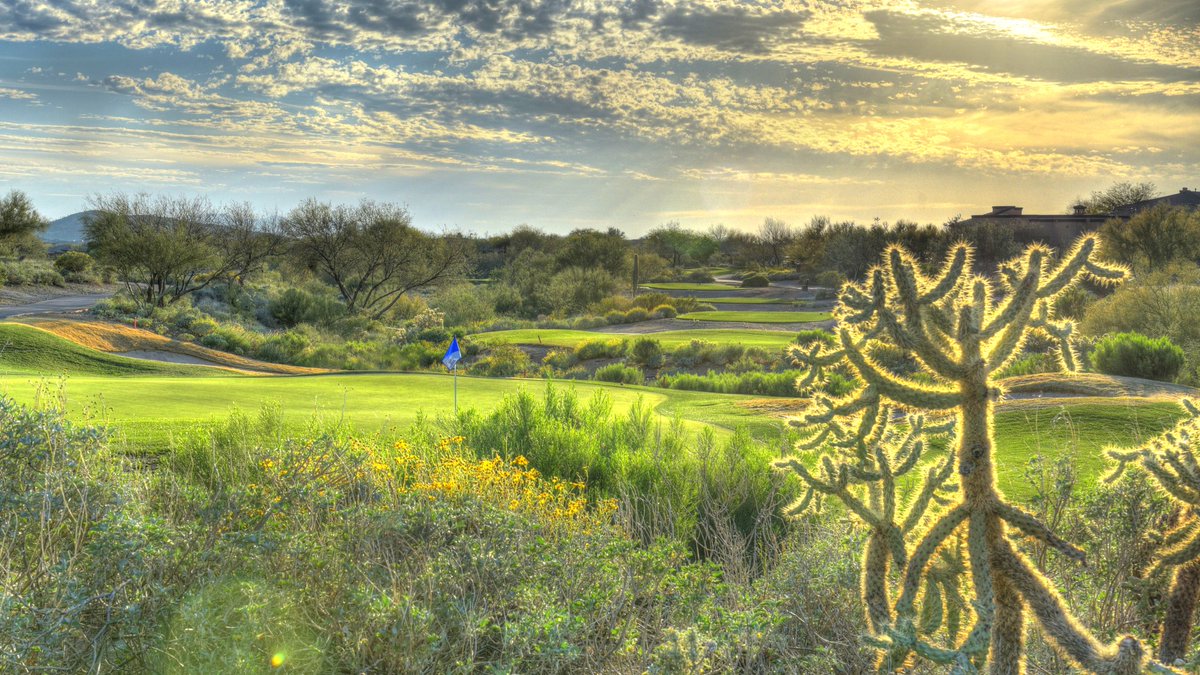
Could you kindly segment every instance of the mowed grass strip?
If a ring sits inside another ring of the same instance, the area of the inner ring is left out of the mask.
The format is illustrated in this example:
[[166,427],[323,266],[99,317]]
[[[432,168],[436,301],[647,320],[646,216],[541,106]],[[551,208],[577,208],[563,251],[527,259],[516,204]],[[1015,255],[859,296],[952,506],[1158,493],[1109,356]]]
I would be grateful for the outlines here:
[[831,314],[824,312],[755,311],[731,311],[722,311],[694,312],[679,315],[677,319],[717,322],[777,323],[798,323],[819,322],[831,319]]
[[756,305],[791,305],[800,304],[802,300],[779,298],[741,297],[709,297],[695,299],[712,304],[733,304]]
[[470,336],[471,340],[484,345],[507,344],[571,348],[584,341],[623,339],[631,341],[641,337],[647,337],[659,341],[664,348],[675,348],[699,340],[722,344],[739,344],[749,347],[782,348],[792,342],[797,334],[791,331],[714,329],[688,329],[639,334],[606,332],[602,333],[582,330],[560,329],[521,329],[481,333]]
[[736,291],[738,287],[730,284],[714,283],[672,282],[665,282],[663,283],[657,283],[641,284],[641,287],[656,290],[697,291],[701,292],[714,291]]
[[93,350],[34,327],[13,323],[0,323],[0,375],[21,374],[34,374],[46,376],[71,375],[138,376],[168,375],[179,377],[202,377],[229,374],[229,371],[198,366],[163,363],[128,358]]

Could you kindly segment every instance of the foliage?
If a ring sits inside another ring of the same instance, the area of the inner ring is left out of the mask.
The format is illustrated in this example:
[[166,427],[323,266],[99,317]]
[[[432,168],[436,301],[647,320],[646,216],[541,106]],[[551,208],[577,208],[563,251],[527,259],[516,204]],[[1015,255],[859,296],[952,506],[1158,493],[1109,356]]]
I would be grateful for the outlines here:
[[757,273],[753,273],[747,275],[742,278],[741,285],[744,288],[764,288],[770,286],[770,280],[765,274]]
[[493,377],[513,377],[526,374],[532,369],[532,364],[528,355],[518,347],[509,345],[501,345],[491,349],[488,355],[473,364],[470,370],[471,374]]
[[60,254],[54,261],[54,266],[59,272],[65,276],[79,276],[88,272],[94,267],[95,263],[94,259],[85,252],[72,250]]
[[620,384],[639,385],[643,383],[645,378],[643,372],[639,368],[619,363],[614,363],[603,366],[597,369],[593,375],[593,379],[600,381]]
[[638,366],[645,368],[659,368],[664,362],[664,352],[660,343],[655,339],[648,337],[642,337],[635,340],[629,350],[629,361]]
[[1172,382],[1184,366],[1184,354],[1182,349],[1175,345],[1166,337],[1149,338],[1139,333],[1133,332],[1108,335],[1098,341],[1091,354],[1092,363],[1101,372],[1112,375],[1120,375]]
[[676,307],[668,304],[662,304],[654,307],[651,311],[651,313],[654,317],[659,318],[668,319],[675,318],[678,314]]
[[41,248],[36,235],[48,226],[48,221],[37,211],[29,197],[23,192],[14,189],[9,191],[0,201],[0,255],[8,255],[13,253],[34,252]]
[[1080,200],[1071,206],[1082,206],[1085,214],[1104,215],[1111,214],[1121,207],[1154,198],[1158,193],[1157,185],[1149,182],[1135,183],[1126,181],[1116,183],[1103,190],[1093,191],[1087,199]]
[[305,323],[317,325],[331,326],[345,315],[345,307],[336,298],[323,294],[315,294],[300,288],[291,287],[270,301],[268,312],[272,318],[281,326],[289,328]]
[[1113,219],[1105,223],[1100,230],[1107,253],[1118,261],[1135,266],[1140,269],[1156,270],[1175,260],[1196,262],[1200,257],[1200,211],[1184,207],[1160,206],[1140,211],[1128,220]]
[[392,204],[363,201],[356,207],[323,203],[311,199],[294,208],[283,221],[282,230],[289,238],[292,253],[299,261],[331,283],[350,312],[377,319],[387,316],[405,294],[447,282],[464,274],[468,260],[466,241],[459,237],[433,237],[413,227],[409,213],[402,207]]
[[596,359],[606,359],[623,358],[629,349],[626,341],[619,339],[594,339],[578,343],[574,349],[575,358],[579,361],[586,361]]
[[446,324],[452,326],[463,326],[491,320],[495,315],[495,306],[490,290],[481,288],[469,283],[456,283],[447,285],[437,290],[430,301],[432,306],[443,313]]
[[[1073,559],[1083,560],[1084,552],[1056,536],[1043,521],[1006,501],[996,489],[992,429],[994,376],[1013,359],[1028,332],[1035,329],[1056,337],[1062,367],[1073,371],[1076,361],[1070,341],[1070,324],[1054,322],[1048,308],[1056,296],[1085,276],[1106,283],[1123,279],[1126,271],[1097,262],[1095,238],[1082,238],[1058,265],[1044,247],[1034,246],[1001,269],[1001,290],[972,274],[972,250],[966,245],[955,246],[937,278],[924,277],[911,254],[895,246],[887,251],[883,264],[870,272],[868,283],[844,287],[837,312],[838,349],[793,347],[796,362],[809,368],[808,382],[818,382],[828,368],[848,363],[864,386],[847,399],[819,399],[819,410],[805,415],[804,422],[817,426],[802,446],[823,451],[816,474],[798,459],[782,463],[802,478],[810,490],[795,509],[805,511],[817,491],[840,500],[870,527],[861,583],[867,619],[883,667],[894,668],[912,656],[952,665],[957,672],[974,672],[990,660],[990,673],[1020,673],[1026,656],[1024,610],[1030,609],[1048,639],[1080,667],[1093,672],[1137,674],[1145,661],[1141,643],[1129,635],[1105,648],[1071,616],[1055,588],[1004,536],[1008,525]],[[901,513],[896,482],[918,466],[929,436],[945,431],[913,413],[903,431],[894,426],[897,408],[956,417],[955,452],[930,469]],[[896,376],[880,369],[868,356],[873,345],[884,340],[914,351],[927,378]],[[959,601],[959,576],[967,573],[973,585],[972,624],[960,640],[959,627],[968,607]],[[925,590],[919,616],[916,602]],[[965,546],[955,533],[964,530]]]
[[218,282],[241,279],[256,272],[278,249],[280,241],[276,233],[269,228],[261,230],[259,219],[246,204],[232,204],[219,208],[202,198],[115,194],[106,196],[98,195],[90,199],[92,210],[85,219],[84,230],[89,247],[99,262],[114,269],[127,288],[129,295],[148,307],[163,307]]
[[797,396],[796,384],[797,372],[770,373],[752,372],[738,374],[732,373],[710,373],[702,375],[687,374],[661,375],[656,383],[660,386],[671,389],[765,396]]
[[0,261],[0,267],[3,271],[4,283],[9,286],[30,285],[47,285],[62,286],[66,283],[63,275],[45,260],[28,259],[17,261]]

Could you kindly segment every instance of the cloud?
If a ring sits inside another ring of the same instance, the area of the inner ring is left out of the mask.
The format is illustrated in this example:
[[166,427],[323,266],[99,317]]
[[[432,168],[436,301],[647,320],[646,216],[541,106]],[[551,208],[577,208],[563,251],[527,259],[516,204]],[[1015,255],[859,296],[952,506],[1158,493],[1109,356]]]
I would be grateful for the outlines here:
[[6,98],[13,100],[38,101],[37,95],[27,91],[12,88],[0,87],[0,99]]
[[753,11],[744,6],[721,6],[715,7],[682,5],[675,7],[661,16],[657,22],[657,28],[665,36],[676,38],[688,43],[715,47],[726,51],[756,53],[769,52],[776,44],[796,36],[799,29],[810,15],[807,11],[786,10],[773,12]]

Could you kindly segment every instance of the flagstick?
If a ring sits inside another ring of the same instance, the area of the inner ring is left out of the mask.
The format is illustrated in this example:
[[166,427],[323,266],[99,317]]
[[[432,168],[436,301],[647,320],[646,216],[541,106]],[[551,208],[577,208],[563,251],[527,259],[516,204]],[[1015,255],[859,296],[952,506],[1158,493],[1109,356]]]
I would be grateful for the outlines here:
[[455,417],[457,418],[458,414],[457,401],[457,360],[454,364],[453,372],[454,382],[454,407]]

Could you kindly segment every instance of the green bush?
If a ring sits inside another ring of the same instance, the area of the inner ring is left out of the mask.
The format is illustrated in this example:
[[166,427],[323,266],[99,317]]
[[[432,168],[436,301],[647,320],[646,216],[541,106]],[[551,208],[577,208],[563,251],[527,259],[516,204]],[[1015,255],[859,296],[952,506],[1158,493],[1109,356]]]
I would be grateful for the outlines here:
[[23,260],[21,261],[7,261],[0,265],[4,270],[5,284],[10,286],[27,285],[47,285],[62,286],[66,283],[64,278],[48,261],[40,260]]
[[268,311],[271,317],[282,327],[289,328],[305,323],[328,326],[333,324],[345,315],[345,306],[331,296],[313,294],[299,288],[289,288],[278,297],[269,302]]
[[716,393],[787,397],[799,396],[796,386],[797,371],[776,373],[748,372],[739,374],[727,372],[701,375],[691,374],[664,375],[659,377],[657,384],[661,387],[680,390],[701,391]]
[[634,364],[644,368],[658,368],[664,363],[664,353],[659,341],[648,337],[641,337],[634,341],[629,351],[629,360]]
[[606,312],[604,316],[606,322],[610,325],[614,325],[621,324],[626,322],[626,313],[618,310],[611,310]]
[[628,345],[626,341],[621,339],[596,339],[582,342],[576,345],[574,352],[577,361],[586,361],[596,359],[607,359],[622,358],[627,354]]
[[666,319],[675,318],[678,314],[678,312],[674,306],[667,304],[662,304],[653,308],[652,313],[656,318],[662,318]]
[[710,283],[715,282],[715,277],[707,268],[698,268],[687,272],[683,275],[682,280],[687,282],[698,283]]
[[760,273],[752,273],[743,277],[741,284],[742,287],[747,288],[767,288],[770,284],[770,280],[767,275]]
[[54,266],[57,271],[65,277],[74,279],[83,277],[94,268],[95,262],[91,256],[84,252],[80,251],[66,251],[57,257],[54,261]]
[[626,312],[624,317],[625,323],[635,323],[648,320],[650,316],[648,311],[639,307],[635,307]]
[[596,370],[593,376],[595,380],[622,384],[639,385],[644,382],[644,375],[642,371],[635,367],[618,363],[614,363],[602,367]]
[[577,358],[573,352],[565,350],[552,350],[543,358],[542,363],[556,371],[565,371],[577,365]]
[[1091,354],[1092,363],[1096,369],[1105,374],[1127,376],[1164,381],[1173,381],[1178,375],[1184,364],[1184,351],[1165,337],[1153,339],[1138,333],[1129,332],[1106,336],[1097,342]]
[[828,346],[832,347],[837,345],[837,340],[833,334],[827,331],[817,329],[801,330],[793,340],[793,343],[806,347],[810,347],[814,342],[820,342]]
[[827,270],[816,275],[815,281],[815,285],[832,291],[836,293],[844,282],[845,278],[841,273],[831,270]]
[[472,374],[490,377],[514,377],[528,374],[532,369],[532,363],[527,353],[515,345],[499,345],[492,348],[485,357],[477,361],[469,370]]

